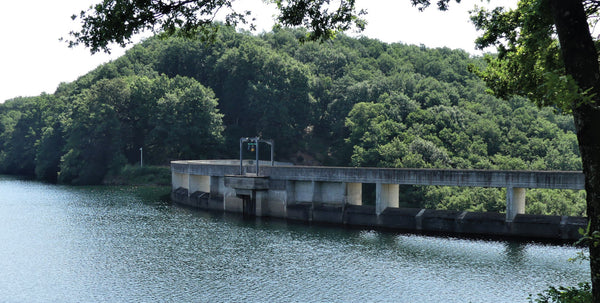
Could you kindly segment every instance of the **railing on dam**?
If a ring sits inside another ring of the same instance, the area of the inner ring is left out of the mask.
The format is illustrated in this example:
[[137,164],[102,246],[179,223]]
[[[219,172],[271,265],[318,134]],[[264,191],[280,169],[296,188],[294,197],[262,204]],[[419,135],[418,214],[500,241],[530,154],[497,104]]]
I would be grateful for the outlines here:
[[[507,188],[506,222],[511,222],[517,214],[525,214],[525,192],[527,188],[568,189],[584,190],[584,176],[582,172],[560,171],[516,171],[482,170],[430,169],[361,168],[299,166],[285,165],[261,165],[258,175],[267,179],[271,189],[275,194],[270,197],[276,196],[286,205],[298,202],[318,202],[362,205],[362,183],[376,183],[376,213],[381,214],[386,208],[399,206],[399,185],[432,185]],[[231,160],[205,160],[203,161],[173,161],[171,165],[173,177],[173,189],[183,187],[191,194],[197,191],[208,192],[223,195],[226,186],[221,178],[240,174],[239,162]],[[245,167],[247,173],[257,174],[250,160]]]

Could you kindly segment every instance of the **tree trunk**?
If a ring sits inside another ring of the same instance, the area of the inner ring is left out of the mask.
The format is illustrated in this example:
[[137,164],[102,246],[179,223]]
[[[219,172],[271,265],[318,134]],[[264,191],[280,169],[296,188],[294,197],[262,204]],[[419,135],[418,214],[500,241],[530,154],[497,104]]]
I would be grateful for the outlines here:
[[[596,231],[600,231],[600,145],[600,111],[594,106],[584,105],[574,111],[574,117],[583,165],[583,169],[585,176],[585,187],[587,194],[587,214],[590,224],[590,235]],[[591,277],[595,302],[600,302],[600,246],[595,245],[594,240],[589,243],[591,273]]]
[[[598,56],[589,29],[585,12],[581,0],[548,0],[552,8],[554,21],[560,42],[561,50],[566,73],[571,76],[578,84],[582,91],[587,91],[595,102],[581,105],[574,105],[573,113],[585,177],[585,187],[587,194],[587,214],[590,224],[590,234],[596,231],[600,231],[600,109],[598,105],[600,98],[600,70],[598,62]],[[593,242],[589,244],[590,255],[591,277],[594,302],[600,302],[600,246],[596,247]]]

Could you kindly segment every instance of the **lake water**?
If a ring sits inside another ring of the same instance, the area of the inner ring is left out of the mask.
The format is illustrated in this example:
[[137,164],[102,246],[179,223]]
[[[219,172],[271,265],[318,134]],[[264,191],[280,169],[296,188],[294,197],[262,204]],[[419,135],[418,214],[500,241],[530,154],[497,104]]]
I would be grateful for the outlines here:
[[182,208],[159,199],[160,191],[136,187],[72,187],[52,185],[0,176],[0,302],[527,302],[528,294],[537,294],[551,285],[573,286],[589,277],[589,263],[567,262],[582,249],[564,246],[435,237],[306,225],[276,220],[245,220],[234,214],[216,214]]

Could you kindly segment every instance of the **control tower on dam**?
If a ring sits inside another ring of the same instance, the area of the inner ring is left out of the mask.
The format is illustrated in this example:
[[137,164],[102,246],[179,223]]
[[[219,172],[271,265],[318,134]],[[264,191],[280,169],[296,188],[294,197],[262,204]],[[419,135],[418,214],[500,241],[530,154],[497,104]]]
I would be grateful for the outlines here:
[[[318,222],[363,227],[383,228],[410,231],[557,240],[575,240],[581,237],[578,229],[587,227],[587,219],[582,217],[525,215],[525,192],[529,188],[566,189],[584,190],[584,177],[583,172],[426,169],[359,168],[337,167],[299,166],[269,161],[199,160],[195,161],[175,161],[171,162],[172,180],[172,198],[177,203],[204,209],[243,213],[250,216],[267,216],[307,222]],[[485,213],[407,208],[399,208],[399,185],[433,185],[506,188],[506,213]],[[376,183],[376,205],[362,205],[362,186],[366,183]]]

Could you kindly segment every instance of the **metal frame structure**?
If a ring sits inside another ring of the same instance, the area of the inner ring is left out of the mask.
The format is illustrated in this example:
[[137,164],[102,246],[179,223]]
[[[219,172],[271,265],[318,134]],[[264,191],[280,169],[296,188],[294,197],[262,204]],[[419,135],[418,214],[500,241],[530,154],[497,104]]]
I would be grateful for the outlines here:
[[254,137],[250,138],[246,137],[242,137],[241,139],[240,137],[240,175],[243,175],[243,143],[248,142],[254,142],[256,147],[255,149],[256,157],[256,174],[258,177],[259,173],[259,143],[265,143],[270,145],[271,149],[271,166],[274,166],[274,144],[273,140],[263,139],[259,137]]

